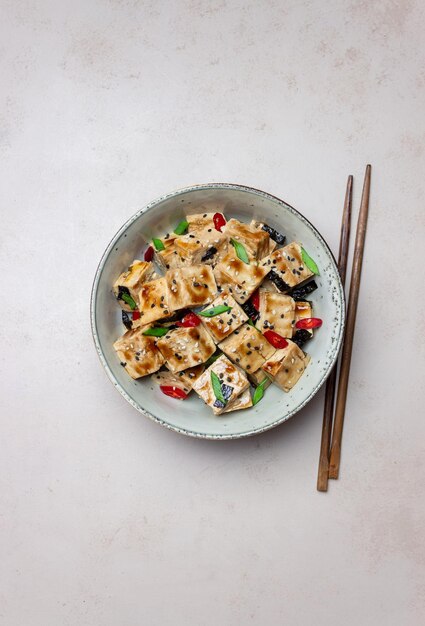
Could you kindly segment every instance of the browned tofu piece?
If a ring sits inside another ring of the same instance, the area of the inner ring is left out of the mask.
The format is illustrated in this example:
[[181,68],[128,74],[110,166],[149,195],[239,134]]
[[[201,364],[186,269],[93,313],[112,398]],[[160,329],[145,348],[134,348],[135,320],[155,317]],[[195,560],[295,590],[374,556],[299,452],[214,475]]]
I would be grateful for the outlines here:
[[204,305],[212,301],[216,295],[217,287],[213,272],[210,266],[202,265],[193,265],[193,266],[167,271],[165,278],[168,292],[168,303],[171,311]]
[[[307,301],[295,301],[295,325],[299,320],[313,317],[313,313],[311,303]],[[308,328],[308,332],[313,336],[313,330]],[[295,332],[296,328],[294,331]]]
[[[216,360],[198,379],[193,386],[193,390],[197,393],[206,404],[212,408],[214,414],[218,415],[222,414],[225,410],[229,410],[243,392],[249,388],[249,382],[244,372],[243,372],[223,355]],[[212,386],[211,377],[211,372],[215,373],[221,382],[221,387],[223,395],[226,400],[225,404],[217,400]]]
[[165,272],[170,269],[173,269],[183,267],[187,263],[186,259],[182,257],[177,249],[173,240],[172,244],[166,247],[165,250],[155,252],[155,257],[156,261],[161,269]]
[[186,220],[189,224],[188,228],[188,232],[191,233],[202,230],[210,228],[215,230],[214,222],[213,217],[215,213],[206,210],[195,214],[186,216]]
[[296,344],[289,340],[286,348],[278,350],[274,353],[272,357],[265,362],[262,367],[264,371],[272,380],[276,384],[284,391],[288,392],[292,389],[304,372],[307,365],[310,359],[304,353]]
[[295,302],[292,297],[281,293],[264,291],[260,290],[259,296],[260,306],[259,311],[260,315],[256,325],[263,333],[268,330],[272,330],[284,337],[292,338],[295,321]]
[[161,278],[145,283],[142,287],[139,293],[139,307],[141,318],[141,323],[147,324],[170,315],[170,311],[168,301],[168,291],[165,277],[161,277]]
[[203,363],[215,352],[216,348],[215,344],[207,331],[200,325],[197,327],[181,327],[170,331],[164,336],[158,339],[156,345],[162,354],[168,368],[174,373],[179,372]]
[[247,301],[252,293],[256,290],[270,271],[270,267],[259,265],[253,260],[248,265],[238,258],[235,253],[232,246],[231,249],[222,261],[215,266],[214,273],[217,283],[224,289],[228,289],[238,303],[243,303]]
[[175,239],[175,247],[181,258],[185,260],[186,265],[195,265],[203,263],[212,265],[226,255],[228,248],[228,238],[213,228],[209,228],[186,234]]
[[302,260],[301,244],[293,242],[283,248],[276,250],[270,255],[262,260],[261,262],[264,267],[274,270],[280,279],[284,281],[289,289],[303,282],[315,274],[308,268],[307,268]]
[[137,306],[138,302],[138,294],[142,284],[150,280],[154,273],[154,267],[152,263],[135,259],[125,272],[124,272],[118,277],[113,286],[114,294],[122,308],[127,311],[132,311],[131,307],[123,300],[121,296],[123,291],[129,294],[133,299]]
[[249,380],[254,387],[256,387],[261,383],[263,383],[263,388],[265,389],[270,385],[272,381],[271,380],[266,374],[261,367],[258,370],[252,373],[248,373],[247,375]]
[[[269,245],[268,249],[262,258],[266,256],[271,254],[276,248],[278,244],[269,236]],[[264,224],[255,220],[252,220],[250,224],[251,227],[257,230],[262,230],[262,228]]]
[[122,365],[130,376],[135,379],[151,374],[159,369],[164,362],[163,356],[157,348],[155,344],[155,338],[150,336],[144,336],[143,333],[147,327],[140,327],[128,331],[120,338],[115,342],[113,346],[117,353]]
[[252,407],[252,401],[251,394],[249,388],[248,388],[239,395],[233,403],[228,407],[223,410],[223,414],[231,412],[248,408]]
[[182,390],[188,395],[192,389],[193,385],[205,369],[205,365],[199,365],[177,373],[174,373],[169,370],[161,370],[152,375],[152,380],[157,384],[161,386],[173,386]]
[[206,311],[222,305],[231,307],[231,310],[212,317],[206,317],[199,315],[205,328],[209,331],[215,342],[218,343],[223,340],[235,330],[248,320],[248,317],[239,305],[228,292],[222,292],[217,296],[213,302],[203,310]]
[[254,227],[249,224],[244,223],[232,218],[228,221],[226,225],[222,230],[228,237],[242,243],[251,259],[256,260],[261,259],[268,254],[270,235],[264,231]]
[[276,350],[255,327],[245,324],[219,344],[219,349],[241,368],[248,372],[255,372],[262,366],[266,359],[270,358]]

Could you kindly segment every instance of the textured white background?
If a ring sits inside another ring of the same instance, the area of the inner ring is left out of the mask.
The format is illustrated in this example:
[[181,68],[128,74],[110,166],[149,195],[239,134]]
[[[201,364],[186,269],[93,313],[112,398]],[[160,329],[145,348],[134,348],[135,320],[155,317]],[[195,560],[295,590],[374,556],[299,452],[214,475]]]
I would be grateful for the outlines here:
[[[424,255],[425,129],[425,9],[422,0],[187,1],[1,0],[0,44],[2,94],[0,116],[1,266],[4,320],[1,329],[1,545],[0,624],[7,626],[203,626],[253,624],[261,626],[418,626],[423,623],[425,601],[424,502],[425,456],[423,259]],[[326,495],[315,492],[323,393],[289,423],[256,439],[221,443],[191,440],[161,428],[134,411],[112,387],[98,362],[90,335],[88,303],[92,279],[102,251],[119,226],[139,207],[162,193],[196,182],[223,181],[249,184],[280,196],[303,212],[337,250],[341,210],[347,174],[354,173],[356,210],[366,162],[374,166],[368,235],[346,419],[341,476]]]

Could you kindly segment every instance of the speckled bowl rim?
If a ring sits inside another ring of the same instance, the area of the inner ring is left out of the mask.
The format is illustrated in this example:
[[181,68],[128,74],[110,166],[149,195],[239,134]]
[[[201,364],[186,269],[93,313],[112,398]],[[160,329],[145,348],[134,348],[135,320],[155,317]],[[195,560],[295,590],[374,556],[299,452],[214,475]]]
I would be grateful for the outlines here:
[[[204,183],[181,188],[157,198],[146,205],[126,221],[113,237],[102,256],[96,271],[91,292],[90,307],[91,326],[94,343],[100,360],[110,380],[126,400],[138,411],[155,422],[171,430],[191,437],[212,440],[222,440],[237,439],[257,435],[269,430],[287,421],[297,413],[315,396],[327,379],[338,357],[342,343],[345,327],[345,294],[334,255],[323,237],[312,223],[298,211],[286,202],[278,197],[258,189],[243,185],[231,183]],[[312,390],[308,397],[293,410],[269,424],[243,432],[234,434],[225,433],[221,434],[208,434],[178,427],[167,422],[143,408],[132,399],[118,381],[110,368],[101,346],[99,339],[96,322],[96,299],[99,282],[103,269],[116,242],[120,237],[139,216],[158,204],[168,199],[190,192],[209,189],[220,189],[245,191],[266,199],[272,200],[283,206],[310,227],[324,248],[328,252],[329,258],[334,267],[337,283],[338,295],[341,305],[341,322],[340,331],[335,344],[334,354],[322,376],[321,380]]]

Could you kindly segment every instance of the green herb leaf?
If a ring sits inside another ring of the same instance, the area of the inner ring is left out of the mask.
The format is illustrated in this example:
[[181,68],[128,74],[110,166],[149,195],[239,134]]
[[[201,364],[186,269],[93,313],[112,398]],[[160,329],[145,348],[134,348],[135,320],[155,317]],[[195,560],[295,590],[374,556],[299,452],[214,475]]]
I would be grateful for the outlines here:
[[255,325],[252,319],[250,318],[249,318],[247,323],[249,323],[247,324],[255,328]]
[[223,395],[222,390],[221,383],[219,378],[215,372],[211,371],[211,382],[215,397],[219,401],[224,405],[226,405],[226,401]]
[[124,302],[130,306],[131,310],[135,310],[137,307],[136,303],[130,294],[123,292],[125,293],[121,293],[121,298]]
[[165,250],[165,247],[161,239],[155,238],[153,238],[152,241],[156,250],[159,251]]
[[256,405],[263,397],[265,392],[264,387],[268,380],[266,377],[256,388],[252,399],[253,405]]
[[240,260],[247,264],[251,264],[246,250],[244,246],[239,242],[234,239],[230,240],[235,249],[236,254]]
[[148,336],[161,337],[167,334],[169,330],[169,328],[159,327],[154,327],[148,329],[142,333],[143,335]]
[[185,220],[184,220],[180,222],[174,231],[175,234],[177,235],[181,235],[185,233],[189,225],[189,223]]
[[206,317],[213,317],[222,313],[232,310],[232,307],[231,307],[224,305],[219,305],[219,306],[199,312],[198,315]]
[[215,362],[222,354],[219,350],[218,352],[212,355],[204,364],[206,368],[207,368]]
[[301,248],[302,256],[302,260],[306,267],[315,274],[318,275],[320,274],[318,267],[316,263],[309,255],[304,248]]

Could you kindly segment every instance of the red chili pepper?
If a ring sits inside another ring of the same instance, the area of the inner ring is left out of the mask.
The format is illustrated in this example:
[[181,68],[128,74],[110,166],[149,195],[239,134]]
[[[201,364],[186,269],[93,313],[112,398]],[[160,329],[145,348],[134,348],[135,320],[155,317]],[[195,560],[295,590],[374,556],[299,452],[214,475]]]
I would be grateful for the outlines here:
[[134,321],[140,319],[141,316],[140,311],[133,311],[132,316],[132,320]]
[[198,326],[201,322],[200,318],[194,313],[193,312],[189,312],[183,317],[181,321],[176,322],[176,325],[180,327],[194,327]]
[[188,396],[183,390],[175,386],[165,386],[161,385],[160,388],[162,392],[163,393],[168,396],[177,399],[183,400],[187,398]]
[[321,327],[323,322],[322,319],[318,318],[304,318],[299,320],[298,320],[295,325],[297,329],[312,329]]
[[222,233],[222,227],[226,225],[226,221],[224,217],[221,213],[215,213],[213,217],[214,225],[216,230],[217,230]]
[[144,255],[144,260],[148,262],[152,261],[152,260],[154,256],[154,248],[151,246],[149,246],[145,252]]
[[259,311],[260,305],[260,300],[259,291],[258,289],[252,294],[251,299],[251,301],[256,310]]
[[286,339],[277,333],[271,330],[267,330],[264,334],[264,335],[270,344],[277,349],[282,349],[288,346],[288,343]]

